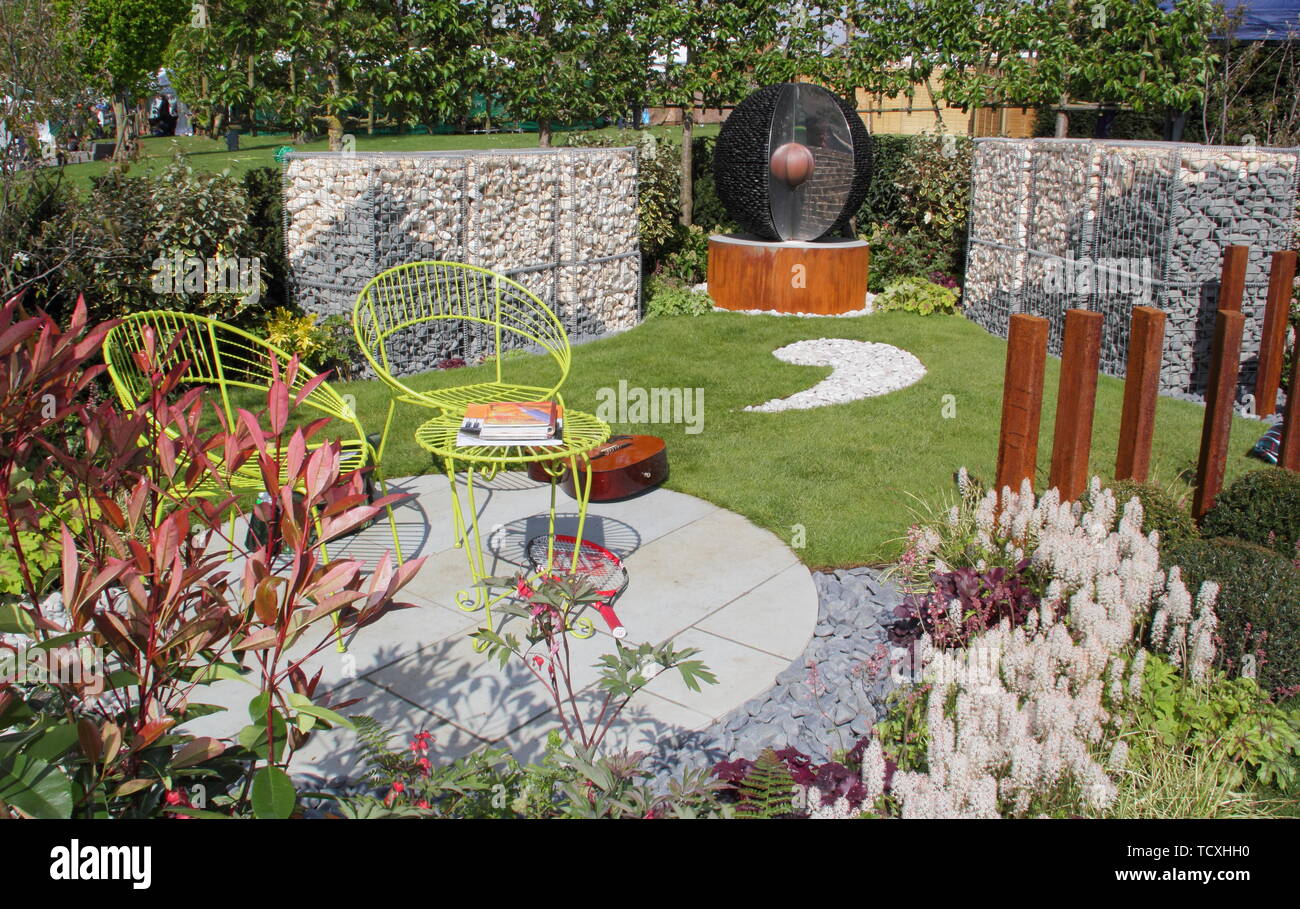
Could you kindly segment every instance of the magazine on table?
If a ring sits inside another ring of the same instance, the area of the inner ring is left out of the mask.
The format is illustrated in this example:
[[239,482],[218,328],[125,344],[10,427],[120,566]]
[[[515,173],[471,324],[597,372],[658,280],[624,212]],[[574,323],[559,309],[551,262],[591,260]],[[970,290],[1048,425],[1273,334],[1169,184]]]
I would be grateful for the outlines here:
[[551,401],[526,401],[522,402],[500,402],[468,405],[457,438],[457,446],[462,447],[501,446],[557,447],[563,444],[563,407]]

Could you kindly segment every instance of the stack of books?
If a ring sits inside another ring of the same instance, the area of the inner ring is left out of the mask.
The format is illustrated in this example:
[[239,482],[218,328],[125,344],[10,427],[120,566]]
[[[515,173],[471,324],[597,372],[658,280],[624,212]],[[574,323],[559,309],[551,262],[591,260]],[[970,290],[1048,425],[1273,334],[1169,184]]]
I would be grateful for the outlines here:
[[463,447],[492,445],[559,446],[562,442],[563,408],[553,401],[526,401],[522,402],[500,402],[488,404],[473,404],[468,406],[458,434],[457,445]]

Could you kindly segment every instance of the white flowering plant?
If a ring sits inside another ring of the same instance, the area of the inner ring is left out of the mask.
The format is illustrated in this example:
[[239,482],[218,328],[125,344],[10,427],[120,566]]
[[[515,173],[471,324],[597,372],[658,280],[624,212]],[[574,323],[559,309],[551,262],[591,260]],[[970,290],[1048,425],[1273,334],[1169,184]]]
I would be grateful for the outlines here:
[[[1206,583],[1194,598],[1187,590],[1177,569],[1160,570],[1158,534],[1142,535],[1142,504],[1134,498],[1122,508],[1095,478],[1089,496],[1090,508],[1062,501],[1055,490],[1036,498],[1027,482],[1018,491],[974,491],[964,471],[959,476],[963,503],[948,514],[948,527],[962,534],[960,553],[965,565],[983,571],[995,564],[1028,562],[1047,582],[1036,610],[1026,610],[1022,625],[1003,615],[998,625],[956,647],[937,648],[928,634],[913,643],[910,657],[924,681],[904,710],[924,713],[924,745],[886,753],[887,736],[876,735],[863,756],[863,781],[874,804],[906,817],[982,817],[1103,813],[1114,802],[1127,748],[1121,737],[1129,714],[1128,702],[1142,695],[1148,641],[1193,685],[1208,680],[1214,657],[1216,585]],[[935,555],[946,543],[942,533],[913,533],[911,575],[948,571],[955,567]]]

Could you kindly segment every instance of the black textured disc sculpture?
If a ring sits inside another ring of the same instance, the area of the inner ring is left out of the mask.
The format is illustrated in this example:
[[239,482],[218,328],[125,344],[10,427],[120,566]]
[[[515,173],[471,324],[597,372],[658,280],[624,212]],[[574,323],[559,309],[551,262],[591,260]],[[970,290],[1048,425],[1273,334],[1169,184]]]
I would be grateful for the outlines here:
[[868,190],[871,174],[870,138],[852,104],[819,86],[805,83],[784,83],[760,88],[737,106],[722,126],[714,157],[714,174],[719,197],[733,219],[745,230],[767,240],[816,240],[843,229],[860,206]]

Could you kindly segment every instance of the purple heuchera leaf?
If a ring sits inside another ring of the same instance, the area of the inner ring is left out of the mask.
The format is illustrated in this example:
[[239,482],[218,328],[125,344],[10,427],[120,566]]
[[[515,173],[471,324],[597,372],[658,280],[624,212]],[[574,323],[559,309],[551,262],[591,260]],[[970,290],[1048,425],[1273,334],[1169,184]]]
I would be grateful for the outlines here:
[[[914,594],[894,610],[898,620],[890,627],[890,637],[894,644],[907,644],[928,632],[937,647],[963,646],[974,636],[1007,620],[1014,626],[1023,624],[1040,603],[1039,597],[1023,580],[1029,566],[1028,560],[1023,560],[1010,571],[1000,566],[982,572],[968,567],[933,573],[934,590],[926,594]],[[960,616],[955,620],[948,605],[955,600],[960,603]]]
[[739,785],[753,767],[753,762],[744,758],[737,758],[730,761],[722,761],[715,765],[712,770],[713,775],[724,781],[734,785]]
[[809,756],[792,747],[788,747],[775,752],[776,757],[784,761],[789,769],[795,782],[800,785],[811,785],[815,779],[815,774],[811,768],[812,762]]

